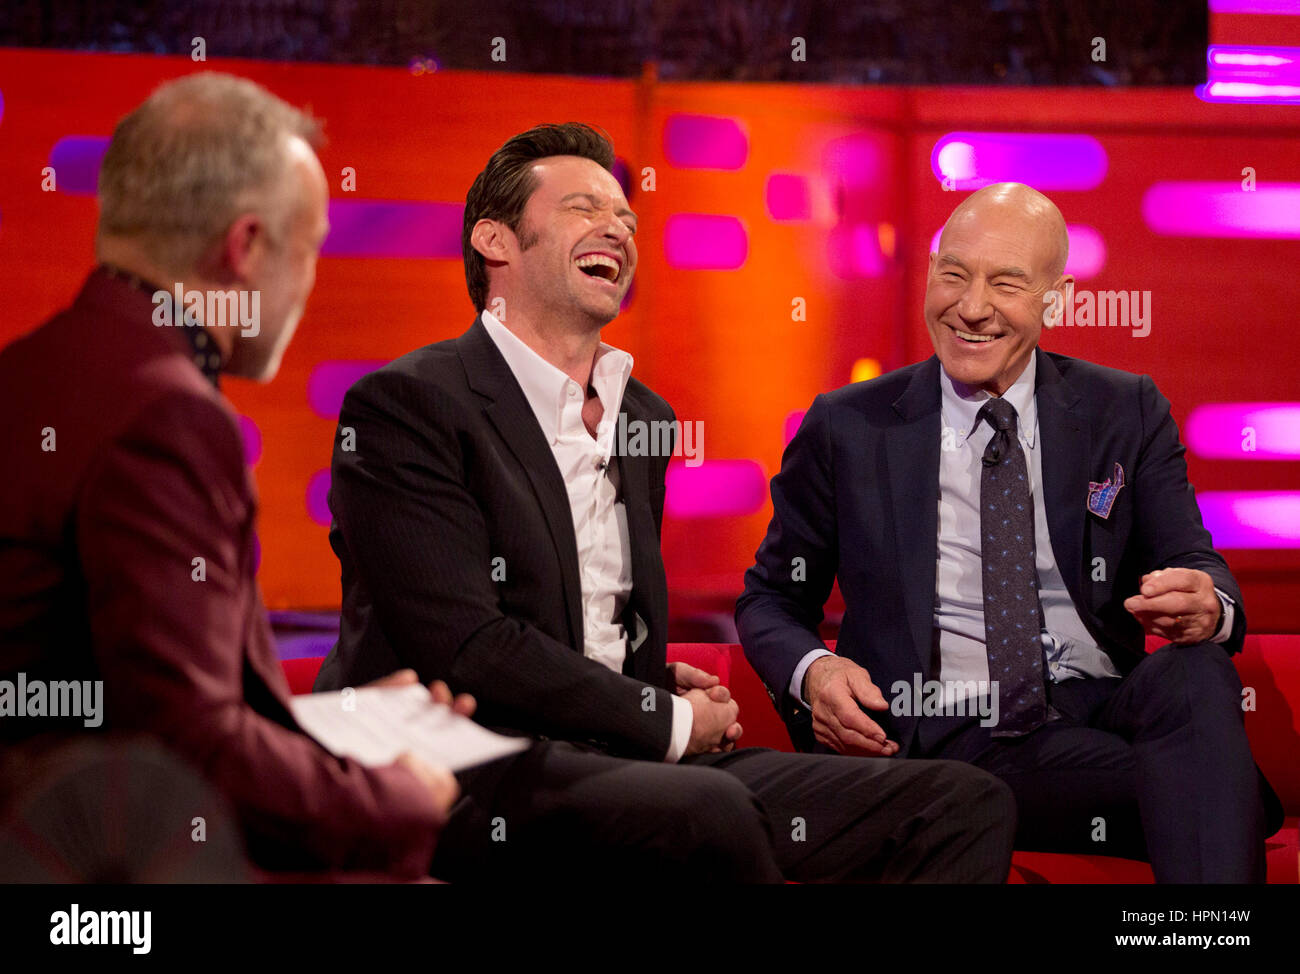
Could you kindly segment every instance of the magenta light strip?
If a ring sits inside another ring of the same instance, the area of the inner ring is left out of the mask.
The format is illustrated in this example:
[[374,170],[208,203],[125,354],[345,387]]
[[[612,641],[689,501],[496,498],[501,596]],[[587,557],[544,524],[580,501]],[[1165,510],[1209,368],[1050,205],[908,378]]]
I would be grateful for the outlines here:
[[932,150],[931,167],[937,180],[958,190],[975,189],[991,183],[1010,181],[1026,183],[1040,190],[1092,190],[1101,183],[1107,173],[1108,157],[1102,145],[1090,136],[1078,134],[1032,134],[993,132],[952,132],[940,138]]
[[1243,238],[1300,238],[1300,183],[1273,183],[1257,185],[1253,191],[1244,190],[1239,182],[1187,182],[1156,182],[1145,192],[1141,206],[1143,218],[1151,231],[1168,236]]
[[809,220],[812,214],[811,192],[808,180],[803,175],[790,173],[772,173],[768,178],[765,188],[765,202],[769,216],[775,221],[781,222]]
[[663,137],[666,158],[673,167],[689,169],[710,169],[732,171],[741,169],[747,161],[749,145],[747,136],[738,119],[690,114],[676,114],[669,117],[665,123]]
[[738,217],[722,215],[678,213],[667,218],[664,234],[665,254],[670,266],[678,269],[697,270],[736,270],[746,262],[748,251],[748,236],[743,222]]
[[1300,402],[1230,402],[1203,404],[1193,409],[1187,422],[1185,435],[1192,451],[1204,458],[1246,460],[1300,460]]
[[762,465],[751,459],[720,459],[705,461],[693,467],[681,462],[670,462],[666,476],[666,511],[671,516],[683,519],[748,515],[759,511],[765,503],[767,494],[767,477]]
[[[1102,270],[1106,263],[1107,251],[1104,239],[1098,230],[1088,225],[1068,224],[1067,229],[1069,240],[1069,252],[1065,272],[1072,275],[1077,279],[1086,279],[1094,276]],[[942,230],[942,226],[931,238],[930,253],[937,253]]]
[[1197,96],[1206,101],[1294,104],[1300,103],[1300,49],[1289,47],[1211,45],[1207,52],[1207,83],[1195,88]]
[[464,204],[446,202],[356,199],[336,199],[329,202],[330,231],[321,249],[321,257],[401,258],[427,258],[458,259],[462,257],[461,236]]
[[1220,549],[1231,548],[1286,549],[1300,548],[1300,491],[1241,491],[1237,492],[1209,492],[1198,494],[1197,500],[1206,526],[1211,532],[1215,546]]
[[313,521],[322,525],[329,525],[331,521],[331,514],[328,502],[328,495],[331,483],[330,469],[326,468],[316,471],[309,480],[305,498],[307,512]]
[[385,364],[385,360],[326,360],[316,363],[309,376],[307,386],[307,395],[309,406],[318,416],[328,419],[337,419],[344,396],[350,387],[363,376]]
[[1211,13],[1234,14],[1260,14],[1291,15],[1300,14],[1300,0],[1209,0],[1209,9]]
[[246,462],[250,467],[257,464],[262,454],[263,443],[260,429],[254,420],[247,416],[240,414],[238,420]]
[[783,423],[783,443],[788,445],[796,433],[806,413],[806,410],[799,410],[791,412],[787,415]]

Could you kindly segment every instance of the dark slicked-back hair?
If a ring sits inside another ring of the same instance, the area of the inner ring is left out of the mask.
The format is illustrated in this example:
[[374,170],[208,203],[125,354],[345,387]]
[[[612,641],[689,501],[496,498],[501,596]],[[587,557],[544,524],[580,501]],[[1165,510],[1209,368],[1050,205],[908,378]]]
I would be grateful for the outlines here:
[[538,159],[569,154],[590,159],[612,172],[615,158],[612,143],[604,133],[584,123],[571,122],[560,124],[542,124],[512,137],[493,153],[484,169],[476,177],[467,194],[462,233],[462,249],[468,290],[477,310],[482,313],[486,305],[488,282],[485,258],[471,245],[471,232],[480,219],[499,220],[518,235],[526,204],[536,187],[537,178],[530,168]]

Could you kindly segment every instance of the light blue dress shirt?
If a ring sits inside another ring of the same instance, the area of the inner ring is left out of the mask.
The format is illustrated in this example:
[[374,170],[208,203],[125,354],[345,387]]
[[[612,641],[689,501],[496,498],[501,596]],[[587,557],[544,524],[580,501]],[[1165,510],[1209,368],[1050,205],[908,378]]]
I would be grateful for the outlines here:
[[[933,633],[938,647],[939,672],[932,677],[945,684],[944,702],[949,705],[964,697],[970,681],[983,688],[989,679],[984,626],[979,498],[983,453],[994,431],[986,422],[977,422],[978,412],[990,395],[987,391],[958,385],[940,368],[942,414],[939,475],[938,549]],[[1018,439],[1025,453],[1034,506],[1036,564],[1042,609],[1046,678],[1054,682],[1078,678],[1118,677],[1122,675],[1105,652],[1097,646],[1078,614],[1055,561],[1042,491],[1042,453],[1035,402],[1036,357],[1032,355],[1026,368],[1003,396],[1016,410]],[[792,677],[790,693],[808,707],[801,691],[808,665],[829,652],[819,647],[803,656]],[[1232,630],[1233,602],[1216,589],[1223,605],[1223,619],[1213,642],[1225,642]]]

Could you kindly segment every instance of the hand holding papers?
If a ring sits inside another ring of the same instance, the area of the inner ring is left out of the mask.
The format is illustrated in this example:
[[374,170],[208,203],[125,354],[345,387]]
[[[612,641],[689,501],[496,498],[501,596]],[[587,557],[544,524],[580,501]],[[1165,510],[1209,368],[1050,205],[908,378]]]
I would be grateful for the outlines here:
[[402,753],[409,752],[433,767],[441,766],[457,771],[526,749],[530,743],[527,739],[506,737],[487,730],[432,699],[428,688],[415,684],[396,687],[375,686],[296,696],[291,699],[293,715],[303,730],[334,754],[352,758],[371,767],[392,763]]

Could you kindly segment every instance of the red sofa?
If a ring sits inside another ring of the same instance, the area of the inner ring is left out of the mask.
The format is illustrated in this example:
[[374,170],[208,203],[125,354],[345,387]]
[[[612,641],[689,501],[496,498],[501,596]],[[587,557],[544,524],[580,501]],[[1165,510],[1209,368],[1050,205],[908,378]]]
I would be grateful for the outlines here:
[[[1288,817],[1282,830],[1267,842],[1268,882],[1294,884],[1298,882],[1300,802],[1300,679],[1300,635],[1249,635],[1242,653],[1235,658],[1244,687],[1255,690],[1255,709],[1246,712],[1246,726],[1255,758],[1278,793]],[[740,705],[744,744],[793,751],[790,738],[762,684],[738,645],[711,643],[675,643],[668,646],[669,660],[682,660],[718,675]],[[1016,883],[1151,883],[1153,878],[1148,863],[1106,856],[1024,852],[1015,853],[1010,881]],[[309,692],[321,662],[318,656],[283,661],[291,688],[296,693]],[[1149,640],[1149,650],[1161,642]]]

